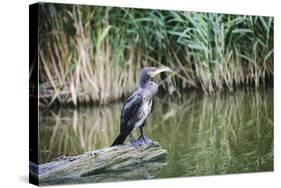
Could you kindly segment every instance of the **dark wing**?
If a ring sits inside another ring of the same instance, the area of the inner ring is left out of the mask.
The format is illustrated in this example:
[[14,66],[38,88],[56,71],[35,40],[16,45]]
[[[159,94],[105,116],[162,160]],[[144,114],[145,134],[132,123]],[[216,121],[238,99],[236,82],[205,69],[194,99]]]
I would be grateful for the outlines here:
[[155,100],[155,99],[153,97],[152,101],[151,114],[154,108]]
[[138,90],[132,94],[125,103],[122,109],[121,116],[121,128],[120,126],[121,132],[127,130],[127,122],[133,117],[134,117],[137,111],[141,106],[142,102],[142,94],[141,90]]

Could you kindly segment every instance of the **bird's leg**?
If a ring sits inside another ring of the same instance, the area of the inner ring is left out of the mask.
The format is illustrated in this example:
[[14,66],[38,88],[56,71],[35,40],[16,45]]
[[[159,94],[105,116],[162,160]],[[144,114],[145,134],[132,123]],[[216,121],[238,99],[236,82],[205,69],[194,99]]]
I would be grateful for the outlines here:
[[140,132],[141,134],[138,140],[139,140],[140,143],[143,144],[151,143],[152,141],[146,137],[145,137],[143,129],[144,127],[145,121],[140,127]]
[[145,126],[143,125],[141,126],[140,127],[140,133],[141,133],[140,137],[141,139],[145,139],[143,128]]

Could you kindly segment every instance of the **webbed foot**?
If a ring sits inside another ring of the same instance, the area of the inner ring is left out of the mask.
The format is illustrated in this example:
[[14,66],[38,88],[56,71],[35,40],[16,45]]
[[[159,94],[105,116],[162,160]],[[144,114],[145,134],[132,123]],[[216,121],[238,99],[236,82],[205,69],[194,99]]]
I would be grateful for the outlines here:
[[137,148],[141,146],[142,145],[139,140],[131,140],[131,143],[133,147]]
[[143,135],[141,135],[138,140],[142,146],[144,144],[148,144],[152,143],[152,140],[148,138]]

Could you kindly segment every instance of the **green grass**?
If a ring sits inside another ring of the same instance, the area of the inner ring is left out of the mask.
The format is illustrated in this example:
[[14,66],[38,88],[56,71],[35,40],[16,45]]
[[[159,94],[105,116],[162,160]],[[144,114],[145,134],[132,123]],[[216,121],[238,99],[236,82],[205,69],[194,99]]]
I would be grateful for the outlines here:
[[40,101],[41,105],[51,104],[55,101],[62,103],[71,103],[75,104],[93,102],[97,104],[106,104],[128,95],[137,87],[139,70],[145,66],[168,66],[174,70],[174,74],[163,81],[161,86],[169,92],[166,93],[179,95],[187,90],[194,88],[202,90],[206,95],[225,90],[233,91],[237,87],[251,85],[257,87],[266,85],[268,80],[273,81],[273,17],[232,15],[209,13],[201,13],[177,11],[146,10],[138,9],[69,5],[40,4],[39,21],[40,48],[39,53],[40,75]]

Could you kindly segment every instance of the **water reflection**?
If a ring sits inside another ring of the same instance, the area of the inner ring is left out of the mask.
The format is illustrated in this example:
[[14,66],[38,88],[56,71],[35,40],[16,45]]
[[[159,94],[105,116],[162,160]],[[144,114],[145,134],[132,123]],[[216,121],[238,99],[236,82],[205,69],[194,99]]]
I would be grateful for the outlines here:
[[[150,138],[159,142],[169,153],[169,165],[156,173],[154,177],[171,177],[201,175],[233,173],[244,172],[267,171],[273,170],[273,90],[269,89],[256,91],[252,90],[223,94],[212,96],[202,96],[197,93],[187,94],[185,99],[177,100],[172,100],[168,98],[157,98],[157,104],[152,115],[148,121],[145,130],[146,135]],[[76,155],[86,151],[93,150],[109,146],[113,141],[119,130],[119,122],[120,110],[123,104],[119,103],[108,106],[99,108],[95,107],[81,108],[76,110],[63,108],[44,111],[40,114],[40,163],[44,163],[49,161],[53,158],[63,155]],[[137,130],[134,136],[138,136],[139,132]]]

